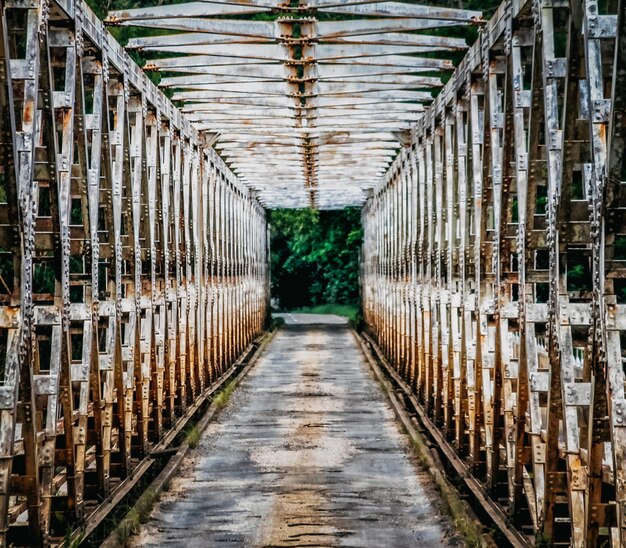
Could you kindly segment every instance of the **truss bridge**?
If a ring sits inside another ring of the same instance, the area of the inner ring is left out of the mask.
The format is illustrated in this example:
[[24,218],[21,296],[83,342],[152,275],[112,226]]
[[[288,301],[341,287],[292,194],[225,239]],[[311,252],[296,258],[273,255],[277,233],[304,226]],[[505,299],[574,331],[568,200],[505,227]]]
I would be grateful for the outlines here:
[[[384,370],[472,505],[503,545],[626,546],[626,165],[626,0],[505,0],[490,17],[475,11],[404,1],[348,0],[205,0],[111,11],[100,19],[83,0],[0,0],[0,545],[55,545],[76,541],[99,543],[120,502],[149,483],[179,445],[188,420],[202,413],[256,351],[268,326],[270,292],[267,209],[361,207],[364,235],[360,275],[364,347]],[[357,355],[358,347],[316,334],[318,339]]]

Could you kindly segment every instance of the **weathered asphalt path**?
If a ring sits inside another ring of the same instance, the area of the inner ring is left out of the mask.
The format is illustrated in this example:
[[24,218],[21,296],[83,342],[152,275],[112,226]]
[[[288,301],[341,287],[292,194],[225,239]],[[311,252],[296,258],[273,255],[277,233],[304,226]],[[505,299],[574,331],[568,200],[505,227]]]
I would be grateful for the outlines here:
[[[136,546],[236,547],[313,546],[387,547],[446,546],[443,524],[431,501],[433,493],[422,485],[423,478],[408,456],[407,440],[400,432],[392,414],[351,332],[334,317],[293,316],[286,321],[297,326],[281,329],[232,398],[226,411],[206,430],[201,442],[152,513],[151,518],[134,541]],[[309,322],[329,320],[336,323],[319,327]]]

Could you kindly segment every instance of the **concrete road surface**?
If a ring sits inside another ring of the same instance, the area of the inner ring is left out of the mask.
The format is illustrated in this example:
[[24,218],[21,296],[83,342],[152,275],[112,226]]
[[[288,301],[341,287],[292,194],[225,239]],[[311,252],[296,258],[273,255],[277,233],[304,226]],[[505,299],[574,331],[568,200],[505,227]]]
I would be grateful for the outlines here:
[[324,317],[316,316],[315,321],[292,314],[235,394],[218,420],[209,426],[196,450],[187,459],[180,474],[156,506],[149,521],[134,540],[135,546],[242,547],[312,546],[389,547],[436,547],[450,545],[445,532],[449,527],[437,510],[432,489],[409,455],[408,440],[402,433],[349,328],[334,317],[324,326]]

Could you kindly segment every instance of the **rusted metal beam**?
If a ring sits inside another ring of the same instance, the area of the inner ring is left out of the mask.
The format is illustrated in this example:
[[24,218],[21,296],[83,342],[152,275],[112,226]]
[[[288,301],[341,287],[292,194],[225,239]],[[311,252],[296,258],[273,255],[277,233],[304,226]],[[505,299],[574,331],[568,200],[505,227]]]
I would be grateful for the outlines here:
[[[107,23],[183,31],[176,34],[133,38],[127,47],[160,54],[158,59],[147,61],[146,69],[167,72],[159,85],[174,89],[173,100],[180,101],[199,131],[215,133],[217,141],[230,141],[236,133],[253,144],[260,133],[268,136],[263,145],[253,145],[240,155],[228,148],[220,148],[227,162],[246,184],[260,192],[260,200],[269,207],[334,207],[334,198],[325,199],[322,188],[339,182],[347,184],[342,204],[361,205],[368,191],[389,166],[391,158],[404,143],[410,125],[419,119],[442,81],[434,74],[454,67],[446,57],[447,52],[468,48],[464,40],[424,31],[483,22],[478,12],[391,2],[328,2],[292,5],[255,1],[242,4],[222,2],[209,5],[202,2],[144,8],[110,13]],[[320,166],[329,162],[314,148],[283,148],[281,135],[290,135],[305,145],[319,134],[340,135],[348,131],[356,134],[386,129],[395,138],[388,148],[391,155],[377,156],[364,148],[359,150],[357,138],[350,152],[363,177],[357,180],[350,162],[324,173]],[[271,7],[279,16],[274,22],[214,17],[217,13],[243,15]],[[371,105],[369,111],[361,116],[350,109],[359,104]],[[343,117],[329,110],[343,106],[347,112]],[[335,21],[323,21],[323,13],[334,13]],[[240,108],[244,105],[257,106],[257,110]],[[265,180],[274,173],[271,186]],[[267,155],[267,145],[272,146],[272,155]],[[354,18],[362,13],[367,19]]]

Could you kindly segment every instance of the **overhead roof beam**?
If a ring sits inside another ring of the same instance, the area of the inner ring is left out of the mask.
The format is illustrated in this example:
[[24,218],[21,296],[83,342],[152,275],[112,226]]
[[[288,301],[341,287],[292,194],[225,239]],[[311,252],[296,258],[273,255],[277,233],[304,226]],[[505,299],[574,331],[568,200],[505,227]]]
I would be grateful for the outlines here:
[[168,19],[186,17],[204,17],[230,15],[253,14],[270,11],[270,7],[237,5],[233,4],[223,4],[212,2],[190,2],[186,3],[165,5],[124,10],[111,11],[105,19],[105,23],[111,25],[116,25],[132,21]]
[[[340,99],[344,97],[348,103],[358,98],[369,98],[370,102],[377,101],[383,105],[387,100],[424,101],[432,101],[433,97],[430,92],[402,90],[388,90],[367,89],[358,91],[340,92],[330,92],[316,95],[308,94],[312,99],[332,98],[334,103],[338,104]],[[191,100],[199,102],[203,101],[210,102],[214,99],[229,97],[234,98],[248,96],[253,93],[255,99],[260,96],[269,97],[282,97],[280,104],[287,104],[289,99],[300,98],[306,98],[306,94],[298,95],[282,94],[278,91],[264,93],[257,88],[257,90],[233,90],[226,93],[225,89],[182,91],[174,92],[172,100],[185,101]],[[313,101],[318,108],[323,105],[318,101]]]
[[351,0],[344,2],[337,0],[314,0],[308,4],[313,4],[321,11],[340,14],[394,17],[411,17],[429,19],[443,19],[460,23],[467,23],[476,24],[483,21],[481,12],[468,10],[446,8],[442,7],[399,2],[384,2],[367,0],[359,1]]
[[[411,3],[362,0],[302,0],[294,6],[287,0],[213,0],[113,12],[107,20],[112,24],[154,28],[173,32],[131,39],[128,48],[158,53],[160,58],[146,62],[145,70],[164,72],[160,87],[173,89],[173,100],[181,102],[184,115],[214,146],[242,181],[258,191],[261,203],[271,207],[361,205],[373,187],[379,183],[409,135],[412,125],[420,120],[442,84],[437,74],[454,68],[447,55],[466,48],[465,40],[426,31],[482,22],[478,12],[419,5]],[[249,20],[252,15],[269,11],[293,15],[270,21]],[[317,21],[318,12],[350,16],[334,21]]]
[[[416,75],[348,75],[339,76],[318,81],[324,90],[324,86],[341,89],[346,83],[353,84],[374,84],[386,86],[391,85],[399,85],[419,87],[429,87],[442,86],[440,78]],[[275,82],[279,83],[284,81],[293,82],[288,77],[252,77],[244,75],[234,76],[210,75],[190,75],[161,78],[160,87],[175,87],[186,88],[198,86],[210,86],[222,84],[233,84],[240,85],[257,84],[263,82]],[[317,82],[316,79],[305,83]]]
[[[369,57],[365,57],[329,60],[318,60],[317,66],[321,68],[328,66],[368,66],[372,65],[397,68],[402,67],[407,68],[427,68],[453,70],[453,65],[449,60],[441,59],[388,54]],[[207,67],[245,65],[266,65],[274,63],[285,64],[275,59],[261,60],[255,57],[234,57],[230,55],[223,56],[215,55],[198,54],[189,56],[148,60],[143,69],[150,70],[173,70],[180,67],[190,67],[194,66]],[[155,45],[167,46],[167,40],[158,41],[158,37],[154,37]],[[294,60],[295,65],[301,62]],[[192,34],[188,36],[196,36]]]

